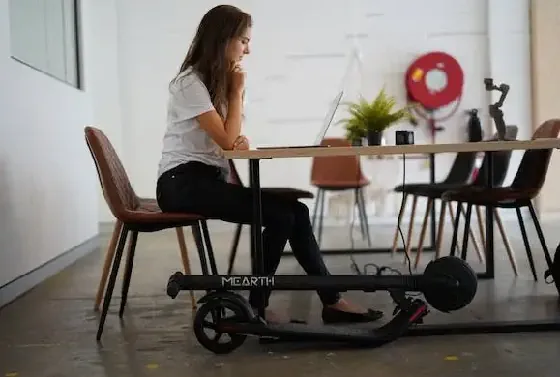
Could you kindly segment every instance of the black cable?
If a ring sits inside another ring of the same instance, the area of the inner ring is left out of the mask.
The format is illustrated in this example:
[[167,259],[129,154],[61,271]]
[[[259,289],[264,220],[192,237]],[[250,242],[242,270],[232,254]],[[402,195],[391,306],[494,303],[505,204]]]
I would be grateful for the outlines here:
[[[363,266],[363,270],[361,270],[356,261],[353,254],[354,247],[353,232],[355,216],[353,208],[352,215],[352,219],[350,229],[351,250],[350,254],[350,258],[352,262],[350,267],[357,275],[368,275],[369,269],[373,268],[374,270],[372,275],[380,276],[385,271],[391,272],[398,275],[402,275],[402,273],[396,269],[388,266],[379,266],[374,263],[367,263]],[[404,188],[406,181],[406,155],[402,153],[403,165],[402,184]],[[407,249],[404,237],[400,224],[400,215],[398,218],[397,227],[405,250]],[[409,274],[413,276],[411,264],[412,264],[409,256],[405,251],[408,266]],[[361,175],[361,166],[358,165],[356,182],[359,182]],[[405,194],[403,194],[400,207],[404,210],[403,206]],[[365,208],[365,203],[362,202],[365,214],[367,217],[367,212]],[[361,157],[357,156],[358,160]],[[356,197],[355,201],[359,200]]]

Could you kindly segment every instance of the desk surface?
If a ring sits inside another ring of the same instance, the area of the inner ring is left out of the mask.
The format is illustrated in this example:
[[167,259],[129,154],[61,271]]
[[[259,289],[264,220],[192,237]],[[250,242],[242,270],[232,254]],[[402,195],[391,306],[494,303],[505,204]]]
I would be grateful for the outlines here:
[[225,157],[231,159],[263,159],[341,156],[359,155],[362,156],[372,156],[412,154],[432,154],[466,152],[479,152],[513,150],[546,149],[551,149],[560,148],[560,139],[553,138],[549,139],[526,140],[506,141],[491,141],[437,144],[395,145],[386,146],[340,147],[283,148],[260,150],[230,151],[224,151]]

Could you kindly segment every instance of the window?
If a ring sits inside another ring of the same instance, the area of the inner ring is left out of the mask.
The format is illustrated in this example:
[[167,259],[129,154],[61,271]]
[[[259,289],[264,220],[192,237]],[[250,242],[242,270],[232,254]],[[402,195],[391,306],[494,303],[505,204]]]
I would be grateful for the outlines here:
[[78,0],[9,0],[11,54],[12,58],[35,69],[78,88],[81,88],[80,81],[78,38]]

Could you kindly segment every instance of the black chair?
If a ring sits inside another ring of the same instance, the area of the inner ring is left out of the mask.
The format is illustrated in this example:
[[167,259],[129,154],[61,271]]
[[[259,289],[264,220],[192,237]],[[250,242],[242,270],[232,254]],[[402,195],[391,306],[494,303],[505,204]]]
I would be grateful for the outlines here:
[[[521,208],[528,207],[543,250],[548,268],[551,268],[552,260],[548,250],[542,229],[532,202],[537,196],[544,185],[552,153],[552,149],[525,150],[517,171],[516,176],[509,187],[495,187],[490,188],[485,185],[485,174],[480,177],[481,184],[449,191],[442,195],[442,200],[449,201],[456,201],[458,205],[467,204],[465,227],[469,226],[472,206],[492,206],[496,215],[497,208],[510,209],[515,209],[533,278],[537,281],[537,274],[522,214]],[[534,132],[532,140],[543,138],[557,138],[560,133],[560,119],[551,119],[546,121]],[[466,259],[468,236],[464,235],[462,246],[462,258]],[[458,221],[456,222],[452,242],[452,254],[457,241]],[[494,152],[494,161],[503,152]]]
[[[486,172],[488,168],[488,154],[485,154],[483,161],[475,180],[471,183],[455,184],[443,184],[427,186],[417,189],[414,194],[418,197],[426,197],[429,204],[438,199],[442,201],[440,217],[439,221],[437,246],[436,253],[436,258],[439,257],[443,235],[443,230],[445,211],[448,204],[451,212],[451,207],[449,201],[442,200],[443,195],[447,192],[453,190],[459,190],[471,187],[486,187]],[[512,150],[506,151],[494,152],[493,157],[493,187],[501,187],[507,175],[511,159]],[[495,210],[495,215],[501,235],[515,270],[517,270],[514,256],[499,213]],[[507,126],[507,133],[510,138],[516,138],[518,130],[516,126]],[[458,205],[453,223],[458,224],[461,213],[464,213],[463,207]],[[421,251],[421,245],[419,245],[415,263],[416,268],[419,263]],[[474,242],[474,235],[471,228],[467,226],[466,230]],[[483,256],[477,246],[476,248],[479,254],[479,258],[484,261]],[[482,223],[481,213],[477,212],[479,215],[479,222]],[[420,234],[420,241],[422,242],[424,234]],[[484,237],[484,233],[481,228],[481,237]],[[496,134],[491,140],[495,140],[497,136]],[[411,234],[408,235],[410,240]]]
[[[471,179],[477,156],[477,152],[462,152],[457,154],[450,170],[447,176],[443,181],[434,183],[412,183],[400,185],[394,188],[394,192],[401,192],[403,196],[402,202],[398,217],[398,222],[401,222],[407,202],[408,196],[412,196],[413,200],[408,232],[407,247],[405,251],[409,256],[410,250],[411,238],[418,196],[416,192],[427,190],[433,187],[435,188],[441,185],[460,185],[467,184]],[[477,114],[477,110],[475,109],[469,111],[470,116],[468,124],[469,136],[469,142],[477,142],[482,140],[482,126]],[[423,226],[422,234],[425,234],[425,230],[427,223],[427,218],[432,209],[433,201],[428,200]],[[392,253],[396,252],[399,233],[399,229],[395,229],[392,249]],[[440,215],[440,224],[443,219],[444,208],[442,207]],[[436,251],[440,246],[436,244]],[[453,212],[451,212],[453,218]]]

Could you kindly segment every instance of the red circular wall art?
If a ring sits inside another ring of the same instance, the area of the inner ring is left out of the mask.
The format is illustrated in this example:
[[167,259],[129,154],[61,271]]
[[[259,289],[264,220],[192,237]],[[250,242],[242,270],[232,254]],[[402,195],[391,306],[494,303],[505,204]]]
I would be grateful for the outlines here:
[[426,109],[436,109],[447,105],[461,97],[464,81],[463,72],[457,60],[453,57],[443,52],[429,52],[415,60],[410,66],[406,73],[406,86],[411,101],[419,103]]

